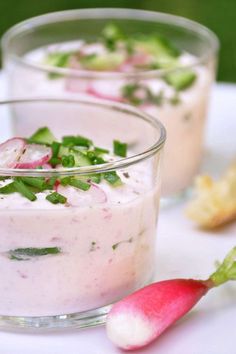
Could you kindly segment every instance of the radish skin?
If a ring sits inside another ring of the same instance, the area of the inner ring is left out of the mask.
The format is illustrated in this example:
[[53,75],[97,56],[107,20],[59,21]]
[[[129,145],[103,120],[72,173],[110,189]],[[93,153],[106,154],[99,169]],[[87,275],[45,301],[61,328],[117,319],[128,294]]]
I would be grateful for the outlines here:
[[106,327],[108,338],[117,346],[122,349],[129,350],[139,349],[153,341],[170,326],[192,309],[197,303],[209,290],[230,280],[236,280],[236,247],[234,247],[216,271],[206,281],[189,279],[176,279],[163,281],[151,284],[139,290],[128,296],[114,305],[108,315],[107,320]]
[[15,167],[16,168],[34,169],[34,168],[45,165],[51,158],[52,156],[52,149],[49,147],[43,145],[35,144],[29,144],[25,146],[23,154],[20,157]]
[[23,153],[26,145],[26,141],[24,139],[16,137],[8,140],[1,144],[0,145],[0,167],[7,168],[15,168],[17,164],[17,162]]

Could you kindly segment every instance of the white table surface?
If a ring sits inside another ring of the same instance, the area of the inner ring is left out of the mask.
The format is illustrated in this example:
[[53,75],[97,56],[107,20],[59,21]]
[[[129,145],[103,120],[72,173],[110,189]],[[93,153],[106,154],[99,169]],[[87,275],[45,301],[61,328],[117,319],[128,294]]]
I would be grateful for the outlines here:
[[[222,259],[229,249],[236,245],[236,224],[232,224],[214,233],[197,230],[192,223],[185,218],[184,213],[185,204],[183,203],[161,211],[158,230],[157,259],[157,279],[164,279],[178,277],[191,277],[204,278],[214,270],[214,262],[218,259]],[[192,312],[166,332],[152,345],[134,353],[153,354],[236,354],[235,336],[236,330],[236,284],[229,283],[219,288],[213,290],[204,298]],[[91,329],[81,330],[69,330],[62,332],[55,332],[44,334],[32,334],[0,332],[0,354],[118,354],[122,352],[114,347],[106,337],[104,326]],[[236,155],[236,85],[218,84],[214,88],[207,131],[205,156],[203,170],[217,174],[224,169],[227,165]],[[3,97],[4,83],[0,76],[0,97]]]

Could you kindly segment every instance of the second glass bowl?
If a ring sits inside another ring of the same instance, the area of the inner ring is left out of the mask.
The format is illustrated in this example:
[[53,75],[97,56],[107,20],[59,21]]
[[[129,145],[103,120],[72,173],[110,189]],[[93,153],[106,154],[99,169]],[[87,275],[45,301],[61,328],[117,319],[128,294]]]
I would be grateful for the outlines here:
[[[201,25],[186,19],[161,13],[124,9],[89,9],[87,10],[75,10],[48,14],[27,20],[15,26],[7,32],[3,38],[4,67],[7,73],[8,85],[8,92],[10,97],[28,97],[46,95],[61,95],[69,97],[85,95],[92,95],[101,99],[122,100],[120,92],[125,85],[141,85],[146,88],[154,87],[159,92],[161,99],[151,104],[138,106],[143,110],[158,118],[163,123],[167,130],[168,137],[165,151],[162,194],[169,197],[184,191],[192,181],[199,168],[203,150],[204,129],[211,85],[215,77],[216,59],[218,48],[218,41],[215,35],[209,30]],[[178,67],[174,69],[140,70],[136,73],[91,71],[81,70],[75,67],[65,68],[53,67],[37,61],[37,56],[48,49],[51,45],[59,49],[82,40],[97,41],[105,25],[110,22],[118,26],[129,36],[142,32],[145,36],[155,33],[170,39],[176,47],[194,58],[193,62],[183,62],[180,68],[190,70],[197,76],[194,84],[184,90],[174,93],[173,100],[165,97],[171,89],[164,83],[163,78],[170,73],[175,74],[182,70]],[[18,116],[18,127],[22,126],[24,122],[24,116]],[[129,129],[126,123],[123,129]]]

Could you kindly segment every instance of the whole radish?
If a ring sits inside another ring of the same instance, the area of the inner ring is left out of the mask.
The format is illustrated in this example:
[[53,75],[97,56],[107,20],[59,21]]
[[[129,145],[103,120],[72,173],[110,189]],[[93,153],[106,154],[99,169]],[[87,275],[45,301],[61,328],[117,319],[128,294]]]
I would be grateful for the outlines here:
[[120,348],[127,350],[132,350],[140,348],[148,344],[154,340],[170,326],[189,311],[209,290],[222,284],[230,280],[236,280],[236,247],[234,247],[214,273],[206,280],[180,279],[168,280],[154,283],[139,290],[128,296],[114,305],[108,315],[106,326],[108,336],[111,341]]

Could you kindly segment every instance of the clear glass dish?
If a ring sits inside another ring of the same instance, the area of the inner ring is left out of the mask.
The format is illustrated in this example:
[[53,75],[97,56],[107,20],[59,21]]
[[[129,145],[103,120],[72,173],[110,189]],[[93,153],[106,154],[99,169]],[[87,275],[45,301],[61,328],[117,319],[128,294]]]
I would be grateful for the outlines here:
[[[44,94],[51,95],[58,94],[69,97],[85,95],[94,95],[101,98],[117,100],[117,93],[124,85],[140,83],[145,87],[161,87],[159,92],[165,102],[140,106],[141,109],[159,119],[166,126],[168,136],[165,151],[162,194],[167,197],[171,197],[181,194],[191,183],[199,168],[203,150],[204,129],[211,85],[215,76],[218,41],[216,37],[210,30],[199,24],[183,18],[161,13],[126,9],[87,9],[85,10],[75,10],[48,14],[27,20],[11,28],[4,36],[2,42],[5,69],[7,74],[8,84],[8,92],[10,97],[30,97]],[[36,62],[29,54],[36,50],[47,47],[56,43],[59,47],[79,39],[92,41],[97,39],[105,25],[111,21],[119,26],[129,35],[141,32],[145,34],[157,33],[168,38],[182,51],[191,55],[194,60],[183,62],[181,68],[190,69],[196,74],[197,78],[192,86],[178,93],[178,100],[176,101],[174,91],[172,99],[166,99],[165,95],[169,89],[162,81],[169,73],[178,73],[180,68],[144,71],[134,73],[87,71],[74,68],[59,68]],[[24,117],[19,116],[19,127],[24,123]],[[123,129],[128,129],[126,124]]]
[[[68,195],[68,203],[53,205],[37,193],[38,199],[32,202],[17,193],[8,195],[0,194],[0,217],[1,229],[0,252],[0,266],[2,271],[0,286],[0,328],[60,328],[73,326],[80,327],[93,326],[104,322],[110,304],[150,282],[155,268],[155,254],[156,228],[160,189],[160,158],[165,139],[165,130],[161,123],[146,114],[128,106],[111,102],[103,103],[93,99],[76,100],[70,99],[27,99],[0,102],[0,112],[2,121],[9,118],[9,112],[14,112],[13,123],[13,131],[8,137],[0,135],[0,143],[15,136],[14,124],[24,111],[24,127],[18,128],[18,136],[29,137],[38,128],[45,126],[49,127],[58,139],[65,135],[80,135],[88,137],[101,147],[111,147],[114,138],[128,143],[128,156],[100,164],[73,168],[38,169],[0,168],[0,177],[41,177],[47,180],[52,177],[59,178],[69,176],[90,178],[113,171],[119,175],[123,183],[115,188],[105,181],[99,183],[93,182],[89,191],[79,191],[74,188]],[[18,259],[18,252],[15,257],[15,250],[55,248],[60,250],[59,254],[36,255]],[[123,130],[127,123],[132,130]]]

